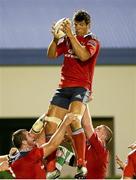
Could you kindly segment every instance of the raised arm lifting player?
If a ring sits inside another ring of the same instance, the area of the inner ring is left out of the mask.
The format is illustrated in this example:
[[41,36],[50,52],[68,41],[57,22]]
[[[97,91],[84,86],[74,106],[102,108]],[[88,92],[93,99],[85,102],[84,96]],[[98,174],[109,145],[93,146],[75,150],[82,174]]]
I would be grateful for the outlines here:
[[[93,125],[92,124],[92,120],[87,107],[84,114],[82,121],[83,128],[84,128],[87,139],[86,154],[87,168],[88,172],[86,178],[89,179],[105,179],[107,174],[109,159],[109,152],[107,148],[106,147],[107,143],[109,143],[112,137],[112,132],[110,128],[108,126],[104,125],[100,125],[98,126],[94,129]],[[69,151],[65,148],[61,146],[60,146],[57,151],[58,151],[57,158],[57,162],[56,166],[59,172],[61,172],[63,164],[65,163],[68,164],[71,166],[75,166],[75,161],[76,159],[75,154]]]
[[15,156],[13,161],[10,165],[11,168],[14,174],[15,178],[20,179],[46,179],[46,173],[43,162],[43,158],[45,158],[49,155],[56,149],[63,139],[67,126],[72,122],[74,118],[72,114],[70,114],[68,118],[65,118],[65,119],[61,124],[54,135],[50,140],[48,143],[46,143],[42,144],[39,148],[36,144],[36,135],[38,137],[44,126],[45,120],[44,122],[44,117],[39,118],[34,124],[29,132],[25,129],[21,129],[13,133],[12,138],[13,144],[18,150],[18,151]]
[[[47,115],[46,120],[50,122],[48,124],[46,127],[46,134],[48,138],[53,135],[56,129],[64,118],[69,116],[69,112],[70,112],[77,116],[77,120],[71,123],[72,135],[75,144],[77,156],[77,171],[76,178],[84,177],[87,172],[85,158],[85,138],[84,131],[81,125],[81,120],[85,110],[87,102],[91,92],[92,88],[92,82],[94,73],[94,69],[99,51],[100,46],[99,42],[94,35],[90,32],[91,20],[90,15],[86,11],[80,10],[75,13],[73,17],[73,21],[75,32],[75,34],[72,32],[70,20],[66,19],[62,25],[62,30],[65,32],[66,36],[60,39],[53,26],[52,31],[54,37],[50,44],[48,48],[48,57],[53,59],[63,54],[64,56],[64,60],[61,71],[61,79],[59,85],[59,87],[56,92],[51,101]],[[47,178],[55,178],[54,172],[55,164],[54,160],[55,158],[56,152],[50,156],[47,169],[50,173],[47,174]]]
[[136,140],[135,142],[128,146],[128,148],[132,149],[130,150],[132,151],[128,154],[127,159],[125,163],[121,160],[120,159],[117,155],[116,157],[116,161],[117,163],[123,171],[122,175],[122,179],[135,179],[136,177]]

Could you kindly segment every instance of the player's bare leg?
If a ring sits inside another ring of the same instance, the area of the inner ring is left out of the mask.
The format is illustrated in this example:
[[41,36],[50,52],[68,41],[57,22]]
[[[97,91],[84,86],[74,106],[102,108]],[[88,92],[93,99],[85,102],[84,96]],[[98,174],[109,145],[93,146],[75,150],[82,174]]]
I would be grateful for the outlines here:
[[90,136],[90,132],[92,128],[92,126],[93,126],[91,122],[92,122],[92,118],[90,113],[88,105],[86,105],[86,109],[84,115],[82,119],[82,126],[84,129],[84,130],[87,140]]
[[[54,134],[56,130],[62,121],[64,117],[67,112],[67,110],[63,108],[53,105],[50,105],[46,118],[46,122],[47,120],[48,122],[45,129],[46,134],[46,138],[48,142],[49,140],[53,134]],[[47,174],[46,178],[49,179],[54,179],[58,177],[60,175],[58,171],[55,170],[56,166],[56,151],[54,151],[47,159],[47,167],[46,165],[47,170]]]

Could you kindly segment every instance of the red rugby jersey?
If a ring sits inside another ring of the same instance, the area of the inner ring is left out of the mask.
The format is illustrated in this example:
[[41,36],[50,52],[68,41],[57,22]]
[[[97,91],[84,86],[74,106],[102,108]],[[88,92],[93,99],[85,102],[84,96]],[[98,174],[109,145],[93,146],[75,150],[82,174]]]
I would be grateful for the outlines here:
[[66,87],[83,87],[87,89],[92,90],[92,82],[94,73],[94,69],[99,51],[100,47],[100,44],[98,40],[91,35],[93,34],[89,34],[85,36],[78,36],[76,37],[80,43],[80,44],[84,45],[91,55],[91,58],[86,61],[82,61],[74,54],[69,38],[65,38],[64,41],[60,42],[57,47],[57,52],[58,56],[64,54],[64,60],[61,71],[61,81],[59,85],[59,86],[63,88]]
[[46,177],[45,169],[44,166],[42,162],[43,158],[43,149],[41,148],[35,148],[29,152],[28,153],[28,154],[24,156],[19,159],[14,161],[11,165],[11,167],[16,177],[16,179],[45,179]]
[[96,133],[93,133],[93,134],[90,139],[89,141],[90,145],[86,148],[86,154],[87,168],[88,172],[87,175],[87,179],[104,179],[106,176],[107,167],[108,163],[108,157],[109,157],[108,155],[109,153],[98,138]]
[[123,173],[125,177],[133,177],[131,178],[136,177],[136,149],[132,151],[131,151],[128,156],[127,163],[126,165]]

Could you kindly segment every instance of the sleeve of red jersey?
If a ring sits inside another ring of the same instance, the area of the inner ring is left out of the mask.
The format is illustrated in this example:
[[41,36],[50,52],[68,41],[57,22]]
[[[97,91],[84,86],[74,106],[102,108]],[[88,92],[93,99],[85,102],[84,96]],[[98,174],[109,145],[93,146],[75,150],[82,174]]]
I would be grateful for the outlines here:
[[86,43],[85,45],[91,56],[91,57],[95,54],[99,47],[99,42],[93,39],[89,39]]
[[127,163],[124,170],[124,176],[127,177],[133,177],[134,173],[134,169],[133,164],[131,159],[132,158],[128,156]]
[[105,148],[101,142],[98,138],[97,134],[94,132],[90,139],[90,143],[92,147],[93,145],[93,147],[96,151],[97,153],[98,151],[98,156],[100,154],[101,155],[105,152]]
[[64,54],[64,53],[66,50],[66,44],[64,40],[62,41],[59,40],[57,47],[57,56],[59,56],[63,54]]

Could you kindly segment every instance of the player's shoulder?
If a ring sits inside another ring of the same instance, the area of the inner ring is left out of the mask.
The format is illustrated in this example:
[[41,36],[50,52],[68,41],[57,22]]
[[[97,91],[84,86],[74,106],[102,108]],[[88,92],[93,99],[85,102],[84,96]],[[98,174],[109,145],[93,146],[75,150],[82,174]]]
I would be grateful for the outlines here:
[[97,36],[91,32],[87,34],[83,37],[86,39],[91,40],[89,39],[94,40],[99,42],[99,40]]
[[84,38],[86,39],[87,43],[88,45],[88,43],[94,46],[98,45],[99,46],[100,46],[100,42],[98,38],[95,34],[91,33],[89,33],[85,35]]
[[136,157],[136,149],[132,150],[128,155],[129,157],[135,155]]
[[96,46],[100,47],[100,43],[97,37],[95,37],[97,36],[91,33],[88,34],[83,37],[86,39],[86,44],[89,45],[96,47]]

